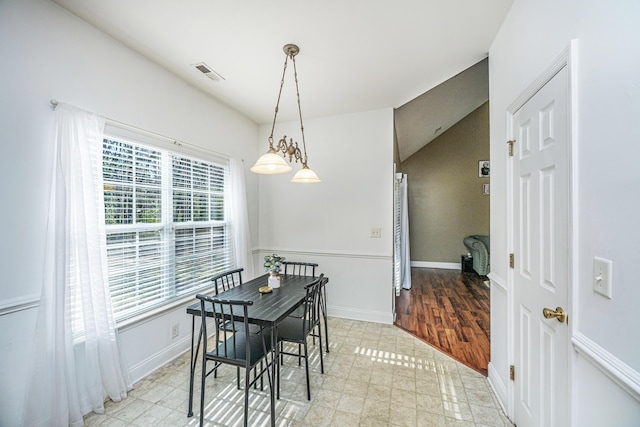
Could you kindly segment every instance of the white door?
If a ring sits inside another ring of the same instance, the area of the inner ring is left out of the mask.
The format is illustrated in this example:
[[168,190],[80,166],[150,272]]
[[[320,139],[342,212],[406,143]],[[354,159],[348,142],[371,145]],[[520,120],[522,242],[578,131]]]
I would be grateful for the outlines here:
[[566,65],[527,101],[513,116],[512,128],[515,141],[513,149],[513,186],[514,311],[515,423],[520,427],[561,426],[568,425],[568,363],[569,333],[567,320],[543,317],[543,309],[567,308],[569,271],[569,177],[568,70]]

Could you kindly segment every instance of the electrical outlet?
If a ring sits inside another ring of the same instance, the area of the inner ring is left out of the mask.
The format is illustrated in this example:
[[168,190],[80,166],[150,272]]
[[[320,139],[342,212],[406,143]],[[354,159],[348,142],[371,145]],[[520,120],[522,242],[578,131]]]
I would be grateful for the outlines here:
[[373,227],[372,229],[371,227],[371,232],[370,237],[373,238],[380,238],[381,236],[381,228],[377,227]]
[[175,324],[171,326],[171,332],[170,330],[171,338],[172,339],[178,337],[179,333],[179,324]]
[[612,261],[594,256],[593,281],[593,287],[594,291],[610,299],[612,298]]

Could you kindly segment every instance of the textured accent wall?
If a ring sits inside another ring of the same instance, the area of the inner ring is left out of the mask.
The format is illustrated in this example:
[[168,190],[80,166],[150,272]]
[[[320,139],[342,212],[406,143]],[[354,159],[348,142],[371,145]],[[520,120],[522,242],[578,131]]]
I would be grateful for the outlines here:
[[489,235],[489,195],[483,195],[483,184],[489,184],[490,178],[478,178],[478,161],[489,159],[489,108],[487,102],[400,164],[400,170],[408,176],[409,194],[409,218],[412,261],[433,262],[460,262],[460,255],[468,252],[462,241],[465,236],[473,234]]

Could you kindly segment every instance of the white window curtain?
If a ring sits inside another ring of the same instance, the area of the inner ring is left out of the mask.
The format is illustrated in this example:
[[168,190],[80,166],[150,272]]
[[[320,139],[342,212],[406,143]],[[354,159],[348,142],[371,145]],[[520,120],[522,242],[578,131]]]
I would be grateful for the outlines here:
[[103,401],[106,396],[117,402],[124,398],[131,387],[131,381],[119,351],[117,333],[112,313],[107,277],[105,230],[101,151],[105,119],[67,104],[58,104],[55,113],[54,166],[52,171],[49,213],[47,229],[42,291],[35,333],[33,360],[25,402],[24,422],[28,426],[83,426],[83,415],[91,412],[104,413]]
[[229,207],[230,219],[232,226],[232,233],[237,266],[244,268],[243,277],[248,280],[253,278],[255,274],[253,265],[252,250],[248,217],[244,167],[242,161],[234,158],[230,159],[230,178],[231,184],[229,187],[231,193],[228,199],[230,202]]
[[402,179],[400,183],[400,221],[401,227],[400,234],[400,246],[401,253],[400,257],[401,261],[401,285],[403,289],[411,289],[411,262],[410,251],[409,228],[408,203],[408,182],[406,174],[402,174]]
[[410,251],[409,230],[407,176],[406,174],[396,173],[394,187],[394,284],[396,296],[400,295],[400,289],[411,289],[411,262]]

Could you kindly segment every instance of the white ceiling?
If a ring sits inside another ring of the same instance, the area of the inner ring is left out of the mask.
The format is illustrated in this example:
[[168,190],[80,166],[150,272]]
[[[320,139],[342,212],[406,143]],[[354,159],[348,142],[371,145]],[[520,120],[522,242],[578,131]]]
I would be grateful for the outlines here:
[[[397,108],[485,58],[491,43],[513,0],[405,0],[385,1],[327,0],[321,1],[267,0],[52,0],[58,4],[196,87],[238,110],[258,123],[271,123],[285,58],[282,48],[286,43],[296,43],[301,49],[296,59],[303,117],[317,117],[386,108]],[[278,116],[279,121],[297,119],[292,69],[290,65]],[[193,64],[205,62],[225,79],[216,83],[194,69]]]

